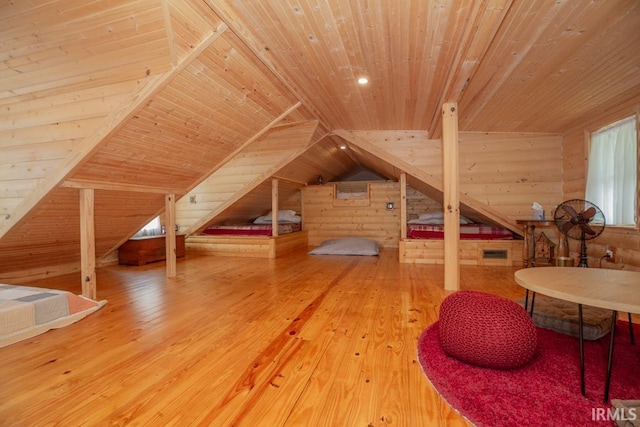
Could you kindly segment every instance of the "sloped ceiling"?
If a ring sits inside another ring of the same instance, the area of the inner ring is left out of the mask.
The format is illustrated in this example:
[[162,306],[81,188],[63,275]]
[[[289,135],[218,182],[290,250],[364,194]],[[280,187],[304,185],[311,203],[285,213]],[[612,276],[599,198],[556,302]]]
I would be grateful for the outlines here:
[[[43,2],[5,2],[0,9],[0,273],[25,270],[47,275],[53,265],[77,265],[79,253],[77,188],[96,188],[96,255],[105,255],[163,209],[163,193],[185,194],[225,163],[277,125],[317,121],[320,140],[274,175],[303,184],[322,174],[328,181],[364,164],[386,177],[396,177],[398,168],[361,150],[340,151],[333,130],[420,130],[437,139],[441,133],[440,110],[443,102],[458,102],[461,131],[565,133],[591,116],[638,98],[640,90],[640,4],[635,0],[584,1],[442,1],[216,0],[135,0],[124,2],[75,2],[55,0]],[[370,80],[365,87],[355,83],[363,75]],[[265,207],[256,203],[257,216]]]
[[[255,51],[275,68],[331,129],[399,129],[428,130],[432,137],[440,137],[440,109],[444,102],[458,101],[460,114],[460,131],[563,133],[592,114],[632,98],[640,90],[639,47],[640,4],[632,0],[617,0],[602,2],[532,0],[528,1],[497,0],[493,1],[452,0],[448,1],[334,1],[288,0],[269,2],[255,0],[220,2],[209,0],[233,29],[245,36]],[[356,78],[367,76],[370,83],[365,87],[357,86]]]

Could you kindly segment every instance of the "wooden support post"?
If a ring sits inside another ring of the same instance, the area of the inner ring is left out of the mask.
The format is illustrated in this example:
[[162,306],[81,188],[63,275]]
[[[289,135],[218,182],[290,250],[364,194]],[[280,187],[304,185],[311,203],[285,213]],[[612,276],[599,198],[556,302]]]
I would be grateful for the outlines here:
[[401,197],[400,204],[400,222],[401,220],[400,229],[400,239],[406,239],[407,235],[407,204],[406,173],[401,171],[400,178],[400,193]]
[[176,199],[175,194],[167,194],[165,197],[165,217],[166,227],[165,225],[166,233],[165,237],[166,259],[166,276],[170,278],[176,277],[177,273],[176,260]]
[[279,236],[278,229],[278,212],[279,198],[278,183],[278,179],[272,179],[272,236],[275,237]]
[[94,189],[80,189],[79,197],[80,201],[80,236],[82,291],[82,295],[95,301],[97,297],[96,286],[96,280],[95,235],[94,202]]
[[458,118],[457,103],[445,103],[442,108],[443,118],[443,143],[443,195],[444,217],[444,289],[449,290],[460,290],[459,256],[460,215],[459,208],[459,178],[458,145]]

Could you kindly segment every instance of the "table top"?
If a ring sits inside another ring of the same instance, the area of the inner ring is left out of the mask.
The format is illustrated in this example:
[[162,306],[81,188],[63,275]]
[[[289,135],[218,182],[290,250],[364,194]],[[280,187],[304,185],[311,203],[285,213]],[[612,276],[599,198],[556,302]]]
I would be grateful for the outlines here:
[[515,276],[515,281],[526,289],[552,297],[581,304],[613,310],[640,314],[640,272],[597,268],[563,267],[542,267],[540,268],[529,268],[516,271]]

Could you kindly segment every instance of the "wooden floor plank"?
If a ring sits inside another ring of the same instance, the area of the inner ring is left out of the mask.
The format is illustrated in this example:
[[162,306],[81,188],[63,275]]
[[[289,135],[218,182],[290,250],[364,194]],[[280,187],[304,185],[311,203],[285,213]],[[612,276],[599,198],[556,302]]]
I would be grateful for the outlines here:
[[[399,264],[395,250],[383,250],[379,257],[313,257],[302,253],[272,260],[222,257],[188,256],[177,262],[178,277],[167,279],[163,262],[139,266],[111,266],[98,269],[98,298],[110,301],[105,307],[76,324],[0,349],[0,426],[56,424],[61,425],[267,425],[271,426],[334,425],[463,426],[468,423],[446,404],[432,388],[417,362],[417,339],[425,328],[436,321],[440,302],[449,293],[443,290],[443,266]],[[461,266],[461,289],[476,289],[513,298],[524,295],[513,279],[514,268]],[[81,292],[75,275],[35,281],[31,285]]]

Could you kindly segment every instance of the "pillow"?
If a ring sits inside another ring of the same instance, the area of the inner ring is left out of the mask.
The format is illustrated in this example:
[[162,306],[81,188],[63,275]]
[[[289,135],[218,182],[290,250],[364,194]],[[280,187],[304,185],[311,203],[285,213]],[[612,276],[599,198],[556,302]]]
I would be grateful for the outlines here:
[[[542,295],[536,295],[534,306],[533,321],[536,326],[578,338],[579,336],[579,322],[578,305],[570,302]],[[583,305],[583,336],[585,340],[597,340],[608,334],[611,329],[611,311],[590,306]],[[524,298],[518,298],[517,303],[524,307]]]
[[364,238],[352,237],[348,237],[346,238],[341,238],[326,240],[318,247],[310,251],[309,254],[314,255],[350,255],[377,256],[379,253],[379,244],[374,240]]
[[442,220],[444,217],[444,213],[442,212],[433,212],[429,213],[424,213],[419,215],[419,220],[427,220],[438,219]]
[[[425,214],[421,214],[418,219],[412,219],[407,222],[410,224],[444,224],[444,215],[441,213],[427,213]],[[473,222],[468,219],[460,215],[459,224],[470,224]]]
[[[284,219],[295,216],[296,215],[296,211],[292,210],[279,210],[278,213],[278,219]],[[265,217],[272,218],[272,211],[270,211]]]
[[413,219],[408,221],[409,224],[430,224],[434,225],[443,224],[443,222],[444,222],[442,218],[438,219],[439,218],[433,218],[429,219]]
[[[287,217],[284,219],[280,218],[280,214],[279,216],[278,223],[282,224],[291,223],[300,223],[301,221],[301,217],[297,215],[291,216],[292,217]],[[272,224],[272,217],[270,216],[260,216],[253,221],[254,224]]]

